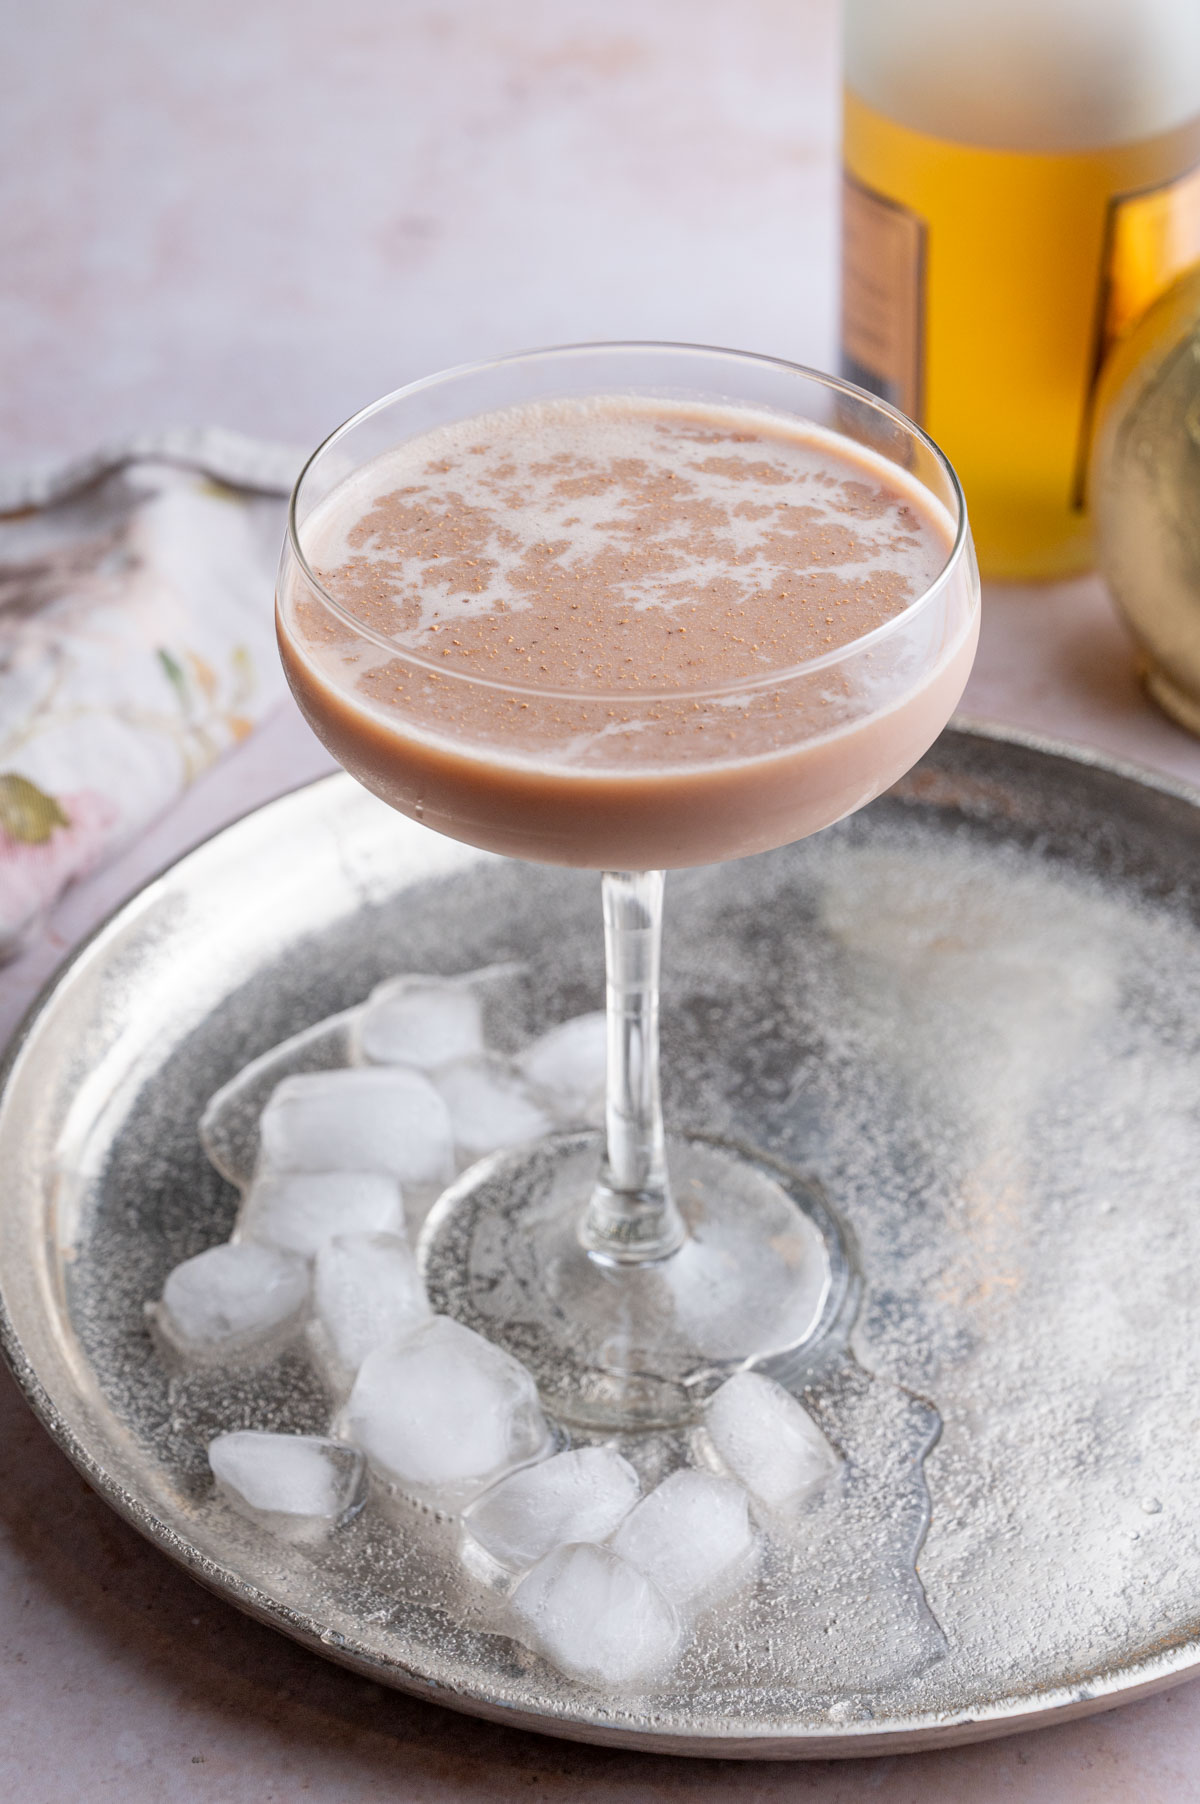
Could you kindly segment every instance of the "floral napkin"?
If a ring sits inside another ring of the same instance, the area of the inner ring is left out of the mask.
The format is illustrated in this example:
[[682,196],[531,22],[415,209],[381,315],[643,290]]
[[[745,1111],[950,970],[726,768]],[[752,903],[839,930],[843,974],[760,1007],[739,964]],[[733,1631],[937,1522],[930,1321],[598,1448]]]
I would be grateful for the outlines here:
[[284,500],[302,460],[294,451],[215,431],[166,433],[127,442],[75,463],[0,474],[0,958],[9,956],[67,883],[122,848],[214,761],[245,738],[284,693],[272,625],[272,586],[284,523]]

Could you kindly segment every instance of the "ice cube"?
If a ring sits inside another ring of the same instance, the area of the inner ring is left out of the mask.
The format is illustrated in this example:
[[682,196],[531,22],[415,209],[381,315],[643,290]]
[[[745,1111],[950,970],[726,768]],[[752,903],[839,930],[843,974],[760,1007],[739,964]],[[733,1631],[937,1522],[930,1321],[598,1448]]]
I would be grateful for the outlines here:
[[365,1493],[365,1465],[361,1453],[332,1439],[310,1435],[238,1431],[219,1435],[209,1444],[208,1459],[219,1489],[239,1512],[269,1528],[309,1525],[331,1525],[344,1521],[361,1506]]
[[519,1064],[526,1077],[551,1099],[562,1117],[594,1119],[603,1113],[607,1055],[606,1018],[602,1011],[570,1018],[546,1032],[520,1054]]
[[157,1324],[167,1340],[181,1352],[194,1358],[221,1358],[260,1348],[295,1324],[308,1299],[309,1275],[306,1261],[275,1247],[246,1242],[218,1245],[180,1264],[168,1275],[157,1312]]
[[266,1172],[255,1179],[243,1203],[238,1222],[239,1238],[274,1245],[308,1257],[336,1234],[363,1233],[404,1234],[403,1196],[395,1179],[382,1172]]
[[586,1447],[564,1452],[534,1466],[521,1469],[501,1481],[473,1504],[465,1519],[468,1532],[496,1561],[515,1569],[531,1566],[552,1548],[568,1542],[605,1541],[636,1503],[640,1488],[637,1474],[629,1462],[609,1447]]
[[554,1123],[532,1094],[520,1072],[505,1060],[485,1054],[476,1058],[456,1061],[436,1073],[435,1082],[449,1109],[455,1143],[461,1153],[472,1159],[550,1133]]
[[288,1077],[275,1088],[260,1123],[260,1169],[266,1171],[342,1172],[367,1171],[388,1173],[404,1184],[443,1183],[453,1172],[452,1136],[447,1106],[425,1076],[414,1070],[396,1067],[304,1073]]
[[708,1436],[722,1461],[747,1489],[773,1508],[793,1502],[841,1463],[822,1432],[798,1400],[777,1383],[759,1374],[742,1372],[727,1381],[708,1402],[705,1420]]
[[515,1634],[569,1677],[605,1688],[621,1688],[661,1676],[677,1656],[682,1638],[681,1622],[674,1606],[653,1581],[610,1548],[586,1543],[562,1546],[549,1553],[522,1578],[509,1603]]
[[360,1447],[381,1474],[407,1493],[446,1508],[460,1507],[513,1467],[542,1456],[550,1439],[531,1374],[515,1358],[455,1321],[437,1315],[402,1344],[372,1352],[364,1360],[343,1413],[341,1432]]
[[467,981],[409,974],[377,986],[364,1006],[358,1026],[358,1046],[363,1057],[375,1064],[412,1066],[427,1070],[482,1052],[484,1045],[480,996]]
[[611,1543],[615,1551],[650,1577],[677,1607],[686,1608],[731,1575],[750,1553],[756,1538],[748,1516],[748,1498],[742,1487],[731,1480],[694,1470],[676,1470],[637,1504],[621,1525]]
[[342,1383],[353,1379],[369,1352],[404,1339],[429,1319],[431,1313],[413,1252],[404,1240],[387,1233],[364,1233],[333,1237],[319,1251],[315,1262],[314,1291],[317,1324],[335,1374]]

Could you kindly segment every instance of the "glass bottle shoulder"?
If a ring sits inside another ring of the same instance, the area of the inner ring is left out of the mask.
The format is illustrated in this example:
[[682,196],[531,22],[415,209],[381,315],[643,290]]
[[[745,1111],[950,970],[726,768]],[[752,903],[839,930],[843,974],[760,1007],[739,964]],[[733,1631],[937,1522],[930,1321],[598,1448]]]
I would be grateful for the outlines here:
[[1129,142],[1170,131],[1200,113],[1200,7],[1195,0],[970,0],[904,0],[845,0],[845,74],[848,87],[871,108],[918,132],[963,143],[1016,151],[1076,152]]

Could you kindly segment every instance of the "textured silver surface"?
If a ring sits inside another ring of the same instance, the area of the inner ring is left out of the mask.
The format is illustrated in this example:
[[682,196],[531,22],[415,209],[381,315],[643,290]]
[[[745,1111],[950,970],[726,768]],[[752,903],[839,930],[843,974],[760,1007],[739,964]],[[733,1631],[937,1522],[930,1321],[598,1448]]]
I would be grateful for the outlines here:
[[[848,1464],[844,1489],[769,1540],[753,1584],[706,1620],[673,1679],[650,1697],[604,1698],[571,1684],[497,1634],[485,1602],[456,1575],[450,1527],[378,1497],[320,1553],[272,1541],[214,1499],[202,1448],[218,1428],[321,1428],[330,1406],[299,1345],[258,1370],[169,1374],[150,1343],[142,1310],[173,1263],[228,1234],[236,1193],[203,1157],[196,1126],[206,1099],[251,1057],[359,1000],[379,977],[404,969],[455,971],[515,959],[529,971],[499,1031],[519,1040],[599,1001],[602,981],[598,894],[587,875],[507,864],[435,838],[334,777],[230,828],[146,889],[75,956],[13,1049],[0,1115],[0,1295],[7,1355],[42,1419],[101,1492],[151,1538],[238,1605],[376,1678],[485,1715],[570,1736],[680,1752],[789,1756],[893,1751],[1000,1732],[1115,1702],[1200,1667],[1197,1255],[1200,1247],[1200,810],[1192,796],[1021,741],[950,732],[896,792],[816,840],[751,862],[673,876],[668,886],[664,1003],[665,1100],[673,1127],[742,1141],[819,1180],[847,1231],[862,1290],[854,1328],[807,1381]],[[337,1028],[312,1039],[312,1062],[341,1062]],[[681,1456],[662,1442],[641,1450],[645,1470]]]

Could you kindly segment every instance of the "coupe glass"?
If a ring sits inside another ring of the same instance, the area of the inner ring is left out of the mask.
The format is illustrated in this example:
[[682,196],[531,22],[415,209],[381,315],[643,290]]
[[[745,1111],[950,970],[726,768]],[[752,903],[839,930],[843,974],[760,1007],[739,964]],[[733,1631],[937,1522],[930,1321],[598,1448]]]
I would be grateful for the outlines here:
[[[835,1223],[812,1186],[742,1145],[664,1134],[658,1071],[659,954],[665,869],[734,859],[791,843],[853,812],[898,778],[941,732],[964,686],[977,640],[979,584],[961,490],[947,460],[919,429],[881,401],[835,378],[767,357],[680,344],[599,344],[534,352],[452,370],[403,388],[356,415],[322,444],[304,468],[293,498],[277,596],[280,648],[293,692],[314,730],[351,774],[397,809],[452,837],[505,855],[601,870],[607,969],[606,1132],[565,1132],[480,1161],[442,1196],[426,1221],[419,1250],[433,1303],[523,1359],[557,1416],[595,1427],[636,1427],[686,1422],[723,1378],[746,1366],[778,1370],[827,1333],[846,1291],[846,1264]],[[447,667],[367,624],[325,590],[310,563],[314,513],[343,482],[402,441],[433,428],[518,404],[585,396],[637,397],[751,408],[840,439],[895,467],[899,486],[916,484],[947,523],[947,559],[934,581],[886,623],[823,656],[746,681],[708,682],[703,668],[687,690],[562,691],[501,684]],[[698,704],[723,727],[672,767],[637,751],[639,728],[677,703]],[[402,700],[381,711],[362,693],[360,675],[386,664]],[[528,727],[526,751],[514,750],[510,723],[519,715]]]

